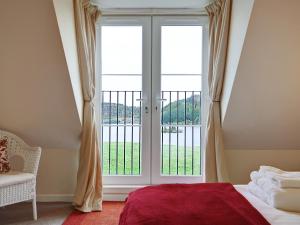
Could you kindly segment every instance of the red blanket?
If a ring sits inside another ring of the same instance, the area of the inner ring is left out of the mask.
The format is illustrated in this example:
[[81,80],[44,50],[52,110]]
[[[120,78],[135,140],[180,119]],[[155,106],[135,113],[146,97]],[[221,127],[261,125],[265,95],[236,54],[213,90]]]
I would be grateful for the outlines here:
[[120,216],[119,225],[270,225],[258,211],[230,184],[226,183],[209,183],[205,184],[168,184],[153,186],[142,188],[130,193],[122,213]]

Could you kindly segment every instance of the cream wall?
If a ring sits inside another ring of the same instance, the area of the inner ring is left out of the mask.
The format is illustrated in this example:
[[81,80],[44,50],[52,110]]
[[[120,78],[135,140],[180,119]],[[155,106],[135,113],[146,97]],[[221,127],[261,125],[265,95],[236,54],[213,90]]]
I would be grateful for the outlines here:
[[78,165],[79,150],[63,149],[43,149],[37,181],[38,181],[37,188],[38,201],[72,201],[73,194],[75,190],[76,181]]
[[300,171],[300,150],[290,150],[286,149],[282,150],[266,150],[258,149],[260,150],[248,149],[237,149],[235,150],[226,150],[226,155],[228,162],[228,167],[231,180],[234,184],[245,184],[249,182],[250,172],[258,169],[260,165],[269,165],[281,168],[281,169],[291,171]]
[[42,155],[37,183],[37,189],[39,196],[56,195],[69,195],[73,193],[75,185],[78,160],[78,153],[81,125],[67,65],[61,38],[60,36],[52,0],[9,0],[0,2],[0,27],[1,31],[0,42],[0,128],[13,132],[22,138],[31,146],[42,146]]

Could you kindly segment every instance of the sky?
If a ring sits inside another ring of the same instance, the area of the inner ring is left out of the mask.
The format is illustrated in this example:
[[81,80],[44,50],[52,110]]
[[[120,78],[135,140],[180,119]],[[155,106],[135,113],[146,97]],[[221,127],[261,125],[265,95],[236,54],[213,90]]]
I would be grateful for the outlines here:
[[[202,55],[202,26],[161,26],[161,89],[164,91],[201,91]],[[102,32],[101,48],[102,52],[101,57],[102,61],[101,65],[102,75],[102,90],[121,91],[138,91],[142,90],[142,55],[143,43],[142,34],[143,30],[142,26],[102,26],[101,34]],[[177,98],[175,93],[172,96],[173,99]],[[116,98],[112,96],[112,101],[115,102]],[[127,102],[132,102],[129,98]],[[106,102],[109,98],[105,97]]]

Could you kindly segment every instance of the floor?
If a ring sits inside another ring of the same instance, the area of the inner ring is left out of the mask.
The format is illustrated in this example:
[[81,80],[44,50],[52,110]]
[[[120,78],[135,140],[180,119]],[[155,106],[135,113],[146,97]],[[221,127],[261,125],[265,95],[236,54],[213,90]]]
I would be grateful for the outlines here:
[[16,204],[0,208],[0,225],[61,225],[67,217],[73,210],[71,204],[72,203],[37,203],[38,213],[38,220],[33,222],[32,215],[32,210],[31,203],[19,203]]

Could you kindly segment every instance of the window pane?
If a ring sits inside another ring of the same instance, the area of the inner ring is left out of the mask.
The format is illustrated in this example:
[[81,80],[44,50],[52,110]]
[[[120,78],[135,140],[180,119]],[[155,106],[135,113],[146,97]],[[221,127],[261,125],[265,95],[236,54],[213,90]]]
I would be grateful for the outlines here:
[[111,76],[102,76],[102,90],[105,91],[141,91],[142,89],[142,76],[140,75],[129,76],[123,75],[115,75]]
[[194,76],[184,75],[179,75],[171,76],[173,75],[169,75],[165,76],[162,76],[161,81],[161,90],[164,91],[201,91],[201,89],[202,83],[201,85],[202,80],[200,75],[198,76],[192,75]]
[[142,74],[142,26],[102,26],[102,39],[101,43],[102,57],[102,74]]
[[202,74],[202,26],[161,26],[161,40],[162,44],[161,49],[161,74]]

